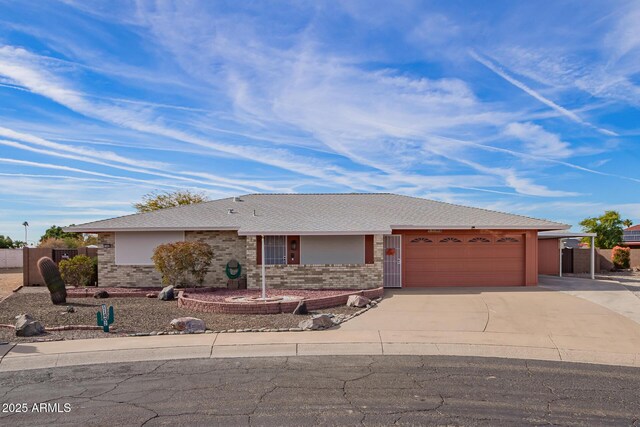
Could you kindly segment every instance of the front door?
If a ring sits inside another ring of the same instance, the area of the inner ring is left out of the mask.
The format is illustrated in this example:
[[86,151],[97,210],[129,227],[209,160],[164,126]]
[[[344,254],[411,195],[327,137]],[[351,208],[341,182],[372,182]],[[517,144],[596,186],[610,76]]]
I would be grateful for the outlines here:
[[389,288],[398,288],[402,287],[402,276],[401,253],[401,235],[384,235],[384,261],[383,268],[384,282],[384,287]]

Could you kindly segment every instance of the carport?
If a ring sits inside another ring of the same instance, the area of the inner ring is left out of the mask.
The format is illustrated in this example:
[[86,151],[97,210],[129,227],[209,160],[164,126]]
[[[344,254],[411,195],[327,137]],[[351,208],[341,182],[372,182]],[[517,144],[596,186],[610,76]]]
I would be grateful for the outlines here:
[[595,279],[595,241],[596,233],[586,233],[559,231],[545,231],[538,233],[538,261],[539,265],[538,270],[540,274],[549,274],[553,275],[557,274],[561,278],[563,274],[562,267],[562,258],[563,240],[570,238],[579,238],[590,237],[590,273],[591,279]]

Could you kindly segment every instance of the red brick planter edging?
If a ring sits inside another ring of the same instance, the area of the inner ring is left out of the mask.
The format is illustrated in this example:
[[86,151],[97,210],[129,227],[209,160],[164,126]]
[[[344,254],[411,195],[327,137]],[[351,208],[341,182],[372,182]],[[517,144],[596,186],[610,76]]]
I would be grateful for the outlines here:
[[[268,314],[289,313],[293,312],[299,301],[253,302],[227,302],[202,300],[190,295],[181,290],[178,294],[178,307],[191,309],[196,311],[212,313],[239,314]],[[325,297],[311,298],[304,298],[308,310],[315,310],[345,305],[350,295],[361,295],[370,299],[382,297],[384,293],[384,288],[380,287],[378,288],[348,292],[342,294]]]
[[[109,298],[114,298],[133,297],[142,298],[147,297],[147,294],[152,293],[158,294],[162,289],[158,287],[140,288],[133,288],[125,290],[119,290],[123,288],[93,287],[86,288],[75,288],[67,289],[67,298],[91,298],[96,292],[103,291],[107,291]],[[175,291],[186,291],[189,293],[203,293],[212,292],[212,290],[217,288],[176,288]]]
[[[87,325],[61,325],[63,326],[45,327],[45,331],[50,332],[55,331],[78,330],[100,330],[103,328],[99,326]],[[7,324],[0,324],[0,328],[7,329],[15,329],[15,325]]]

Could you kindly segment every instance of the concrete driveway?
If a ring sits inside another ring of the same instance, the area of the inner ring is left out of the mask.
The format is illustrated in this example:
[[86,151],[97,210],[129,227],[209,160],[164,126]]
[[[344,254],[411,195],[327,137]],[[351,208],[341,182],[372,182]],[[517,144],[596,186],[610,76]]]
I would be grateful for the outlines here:
[[[383,342],[400,343],[423,341],[432,343],[451,342],[522,346],[552,347],[574,351],[636,353],[640,347],[640,324],[602,305],[568,293],[540,286],[536,287],[478,288],[443,288],[387,290],[385,298],[376,309],[341,326],[340,330],[357,331],[377,330]],[[622,298],[628,299],[628,307],[636,304],[640,314],[640,299],[622,288],[618,291]]]

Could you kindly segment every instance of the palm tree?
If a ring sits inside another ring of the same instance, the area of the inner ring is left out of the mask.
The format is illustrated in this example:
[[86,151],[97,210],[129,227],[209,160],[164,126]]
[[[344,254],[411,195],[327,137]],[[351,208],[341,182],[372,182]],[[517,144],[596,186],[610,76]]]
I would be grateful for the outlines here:
[[26,221],[25,220],[22,224],[25,228],[25,246],[28,246],[28,229],[29,223]]

